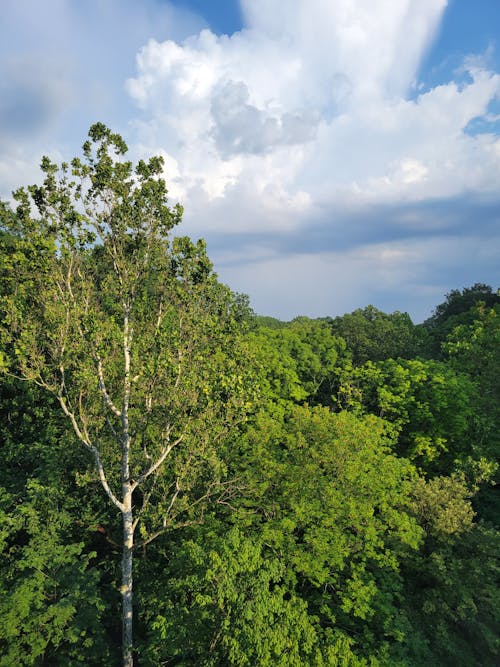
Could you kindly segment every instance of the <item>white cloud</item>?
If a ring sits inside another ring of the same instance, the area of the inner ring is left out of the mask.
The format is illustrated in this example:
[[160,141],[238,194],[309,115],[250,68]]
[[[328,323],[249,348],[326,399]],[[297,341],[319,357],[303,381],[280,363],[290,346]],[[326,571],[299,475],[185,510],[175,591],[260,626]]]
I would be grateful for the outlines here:
[[[449,211],[435,218],[425,212],[425,201],[458,200],[466,193],[480,196],[497,191],[500,178],[500,139],[492,133],[473,136],[466,129],[472,120],[490,115],[489,105],[500,93],[500,75],[488,70],[480,58],[465,59],[459,82],[453,80],[418,94],[418,68],[433,40],[448,2],[444,0],[291,0],[284,5],[277,0],[241,0],[246,29],[233,35],[218,37],[206,30],[182,42],[150,40],[137,57],[137,76],[127,82],[128,91],[146,115],[138,134],[151,152],[163,147],[174,156],[178,170],[176,180],[186,205],[189,232],[214,238],[214,258],[220,262],[222,276],[236,287],[250,292],[259,310],[278,313],[293,312],[293,300],[309,304],[311,314],[353,307],[357,294],[372,294],[375,280],[385,293],[396,294],[402,284],[411,291],[420,279],[425,284],[426,254],[412,250],[411,235],[455,233],[460,224],[452,203]],[[324,293],[321,286],[335,281],[350,284],[340,300]],[[403,236],[408,237],[404,250],[384,250]],[[233,245],[233,263],[226,264],[228,243]],[[419,246],[430,252],[435,240]],[[322,239],[311,246],[311,233]],[[404,202],[414,207],[403,211]]]
[[[151,41],[139,52],[136,77],[128,81],[128,91],[150,118],[149,128],[141,127],[151,149],[162,146],[176,158],[188,206],[195,205],[202,189],[209,198],[224,197],[232,214],[237,206],[234,193],[242,188],[268,201],[268,214],[252,225],[274,226],[273,218],[281,206],[291,206],[290,217],[308,215],[311,201],[334,207],[343,201],[369,203],[457,195],[465,189],[491,190],[500,173],[495,137],[472,137],[463,131],[471,120],[488,113],[488,104],[500,91],[500,77],[470,61],[468,66],[469,82],[461,85],[451,82],[412,98],[408,96],[415,82],[418,66],[434,35],[446,5],[445,0],[310,0],[291,0],[285,7],[276,0],[243,0],[242,5],[247,27],[235,35],[218,37],[206,30],[180,43]],[[241,231],[241,224],[236,221],[232,231]]]
[[[446,4],[446,0],[340,0],[315,0],[311,2],[291,0],[284,11],[283,4],[272,0],[243,0],[242,5],[249,28],[276,41],[287,43],[300,54],[303,64],[303,73],[307,74],[317,100],[323,93],[325,101],[333,91],[328,90],[328,83],[335,82],[338,75],[350,82],[354,99],[372,98],[381,94],[392,96],[404,95],[408,87],[412,82],[421,57],[433,37]],[[320,80],[327,85],[321,93],[318,87]]]

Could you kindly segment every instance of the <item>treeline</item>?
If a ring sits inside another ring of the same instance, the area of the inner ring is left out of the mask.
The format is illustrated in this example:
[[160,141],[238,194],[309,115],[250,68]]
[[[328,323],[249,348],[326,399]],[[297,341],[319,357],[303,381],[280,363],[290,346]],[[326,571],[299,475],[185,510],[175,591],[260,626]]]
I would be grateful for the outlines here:
[[[254,315],[247,301],[218,283],[202,244],[169,237],[181,211],[165,208],[160,163],[139,164],[135,176],[111,155],[126,149],[105,127],[97,125],[84,148],[86,164],[77,161],[60,172],[46,161],[44,186],[16,193],[18,207],[1,206],[0,545],[0,665],[115,665],[132,659],[122,647],[123,503],[113,503],[95,463],[101,460],[111,495],[134,487],[132,510],[137,520],[134,547],[134,665],[441,667],[492,667],[499,662],[499,496],[496,482],[500,408],[500,296],[485,284],[451,292],[425,323],[416,326],[406,313],[386,314],[371,306],[337,318],[280,320]],[[71,200],[70,173],[91,183]],[[126,436],[131,469],[124,477],[123,460]],[[125,407],[115,408],[125,386]]]

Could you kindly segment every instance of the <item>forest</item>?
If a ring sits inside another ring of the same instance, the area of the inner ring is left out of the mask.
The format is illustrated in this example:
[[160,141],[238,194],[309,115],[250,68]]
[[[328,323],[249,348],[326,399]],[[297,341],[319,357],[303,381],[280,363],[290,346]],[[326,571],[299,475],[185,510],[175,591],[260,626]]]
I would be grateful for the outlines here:
[[0,203],[0,666],[192,666],[493,667],[500,663],[499,513],[498,454],[500,443],[500,292],[482,283],[450,291],[425,322],[416,325],[404,312],[385,313],[370,305],[341,316],[312,319],[301,316],[287,322],[254,313],[246,295],[236,294],[218,280],[203,242],[174,236],[183,208],[169,205],[161,157],[131,164],[123,139],[99,122],[91,127],[80,158],[59,166],[44,157],[42,185],[19,188],[14,204]]

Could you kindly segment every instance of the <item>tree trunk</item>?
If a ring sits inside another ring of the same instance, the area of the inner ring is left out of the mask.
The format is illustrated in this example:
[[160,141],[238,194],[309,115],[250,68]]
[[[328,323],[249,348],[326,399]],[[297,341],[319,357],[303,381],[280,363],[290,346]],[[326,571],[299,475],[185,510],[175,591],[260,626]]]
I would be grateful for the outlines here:
[[123,535],[122,577],[122,637],[123,667],[133,667],[133,549],[134,533],[132,503],[132,490],[130,480],[130,469],[129,465],[130,453],[130,444],[129,421],[128,413],[131,387],[130,378],[130,357],[131,331],[129,318],[131,307],[129,303],[123,302],[123,342],[124,364],[124,395],[121,413],[122,429],[122,460],[121,464]]
[[133,667],[133,575],[132,571],[133,559],[133,522],[131,498],[131,492],[124,499],[125,509],[122,514],[123,522],[123,543],[122,566],[122,584],[121,588],[122,598],[122,639],[123,667]]

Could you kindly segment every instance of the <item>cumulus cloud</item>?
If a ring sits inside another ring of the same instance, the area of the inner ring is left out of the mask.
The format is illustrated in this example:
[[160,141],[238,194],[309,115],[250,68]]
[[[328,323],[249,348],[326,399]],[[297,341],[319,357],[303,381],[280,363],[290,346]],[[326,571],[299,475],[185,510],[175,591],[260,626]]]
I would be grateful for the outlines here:
[[430,44],[446,6],[445,0],[406,0],[396,3],[385,0],[335,0],[291,1],[285,10],[277,0],[245,0],[242,4],[247,28],[231,36],[216,36],[205,30],[181,43],[151,41],[139,52],[136,77],[127,81],[130,94],[151,119],[142,129],[142,137],[171,151],[177,162],[185,196],[197,196],[193,190],[203,189],[210,197],[230,197],[236,183],[253,183],[256,196],[276,187],[287,193],[286,202],[299,193],[323,204],[340,200],[366,202],[455,195],[466,188],[491,190],[499,175],[497,137],[472,136],[464,130],[471,121],[488,114],[488,105],[500,92],[500,76],[469,62],[467,83],[448,82],[416,96],[415,90],[418,67]]
[[[257,307],[264,307],[270,298],[283,305],[292,274],[308,288],[293,285],[292,294],[322,292],[325,281],[339,280],[363,287],[366,296],[376,280],[389,293],[397,292],[404,273],[408,289],[430,269],[423,252],[411,252],[412,243],[426,235],[435,240],[442,233],[458,238],[463,232],[462,218],[453,203],[469,192],[479,200],[496,192],[500,178],[500,140],[494,132],[470,133],[471,122],[492,117],[491,103],[500,96],[500,76],[478,58],[467,58],[457,75],[428,90],[418,84],[418,69],[433,41],[448,3],[444,0],[291,0],[285,6],[277,0],[241,0],[245,29],[230,36],[216,36],[206,29],[182,42],[150,40],[137,55],[137,74],[127,82],[128,92],[145,114],[137,129],[143,148],[168,150],[175,162],[174,192],[186,203],[189,229],[209,237],[223,276],[258,298]],[[403,242],[408,246],[403,252],[384,254],[379,245]],[[434,205],[439,201],[450,202],[445,208]]]
[[269,152],[281,145],[300,144],[314,139],[320,114],[309,111],[290,113],[286,112],[281,115],[274,115],[269,110],[261,109],[249,103],[250,96],[248,88],[244,82],[225,81],[212,93],[210,110],[213,122],[212,136],[220,156],[224,159],[240,153],[259,154]]

